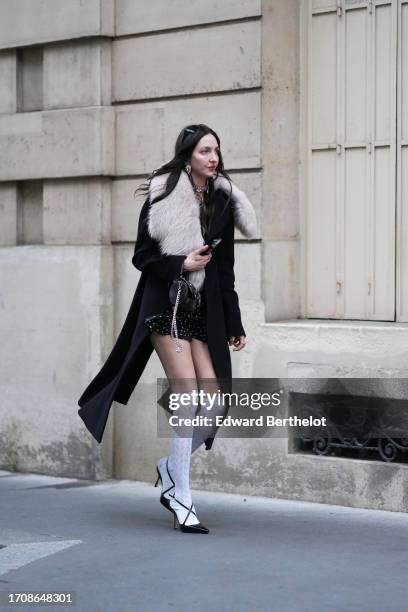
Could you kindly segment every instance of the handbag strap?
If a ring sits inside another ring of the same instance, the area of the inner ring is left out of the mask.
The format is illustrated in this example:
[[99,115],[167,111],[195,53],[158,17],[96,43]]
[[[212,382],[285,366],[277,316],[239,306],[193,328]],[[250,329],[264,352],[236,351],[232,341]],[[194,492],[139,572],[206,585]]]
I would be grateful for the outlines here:
[[181,267],[179,276],[183,277],[184,279],[183,271],[185,259],[184,259],[181,264]]
[[[176,352],[182,352],[182,347],[179,341],[178,336],[176,317],[181,291],[182,282],[178,279],[178,289],[176,298],[175,303],[173,307],[173,313],[171,325],[171,334],[172,339],[176,341]],[[173,334],[173,329],[175,333],[175,337]]]

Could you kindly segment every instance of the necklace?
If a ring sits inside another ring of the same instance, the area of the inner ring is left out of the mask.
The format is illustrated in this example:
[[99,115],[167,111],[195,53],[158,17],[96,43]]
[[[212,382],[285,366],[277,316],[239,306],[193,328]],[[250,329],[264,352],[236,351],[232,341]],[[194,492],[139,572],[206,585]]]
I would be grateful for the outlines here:
[[207,184],[203,186],[196,186],[193,182],[193,187],[194,191],[198,193],[202,193],[208,190],[208,186]]
[[197,186],[194,182],[191,172],[191,171],[186,173],[188,174],[193,190],[193,192],[201,210],[203,209],[204,201],[204,193],[208,191],[209,186],[207,180],[205,185],[201,186]]
[[193,190],[200,207],[202,207],[204,202],[204,194],[207,190],[209,186],[206,185],[202,187],[198,187],[193,184]]
[[196,187],[193,182],[193,191],[196,199],[199,205],[200,215],[200,221],[201,231],[203,238],[207,230],[205,221],[204,216],[204,194],[207,190],[208,186],[206,185],[202,187]]
[[201,208],[203,206],[204,198],[204,193],[208,191],[208,186],[207,184],[203,186],[196,186],[194,182],[192,181],[193,190],[196,198]]

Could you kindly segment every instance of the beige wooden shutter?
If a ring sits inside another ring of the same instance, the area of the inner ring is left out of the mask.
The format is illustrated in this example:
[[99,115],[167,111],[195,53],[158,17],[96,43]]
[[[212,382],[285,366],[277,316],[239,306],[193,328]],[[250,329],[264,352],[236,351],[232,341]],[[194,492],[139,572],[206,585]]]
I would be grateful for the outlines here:
[[304,285],[303,316],[309,317],[384,320],[395,321],[396,177],[396,144],[397,0],[371,2],[367,1],[343,0],[336,3],[328,0],[309,0],[307,59],[307,158],[305,208],[302,225],[303,231],[302,254],[304,269]]

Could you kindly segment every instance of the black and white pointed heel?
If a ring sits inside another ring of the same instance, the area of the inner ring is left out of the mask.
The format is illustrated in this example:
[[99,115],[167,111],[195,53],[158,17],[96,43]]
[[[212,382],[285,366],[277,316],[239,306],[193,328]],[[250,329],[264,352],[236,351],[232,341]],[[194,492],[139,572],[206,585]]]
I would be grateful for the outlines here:
[[[175,489],[175,484],[173,480],[169,471],[168,464],[168,460],[166,460],[166,467],[167,473],[172,483],[167,489],[163,489],[160,498],[160,502],[167,510],[172,511],[169,505],[169,498],[164,495]],[[156,465],[156,471],[158,475],[157,479],[154,486],[157,487],[159,480],[163,486],[162,476],[159,469],[158,465]]]
[[[189,525],[185,524],[188,517],[191,513],[197,518],[198,518],[192,502],[190,507],[186,506],[172,495],[169,504],[169,509],[173,512],[174,518],[173,525],[174,529],[180,528],[182,532],[189,533],[209,534],[209,529],[199,522],[195,524]],[[183,521],[181,523],[177,511],[181,513],[182,509],[174,505],[172,507],[172,502],[175,502],[181,506],[188,511]]]

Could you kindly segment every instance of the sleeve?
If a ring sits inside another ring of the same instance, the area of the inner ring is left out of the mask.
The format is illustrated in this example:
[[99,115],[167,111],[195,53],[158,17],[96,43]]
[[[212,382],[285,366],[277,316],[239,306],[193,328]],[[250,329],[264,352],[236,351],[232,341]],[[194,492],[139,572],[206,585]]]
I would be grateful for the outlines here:
[[147,225],[149,205],[149,198],[147,198],[141,210],[138,226],[137,237],[132,259],[132,263],[138,270],[143,271],[147,270],[163,280],[169,282],[177,278],[180,273],[182,265],[187,256],[185,255],[164,255],[160,253],[158,242],[151,237],[147,230]]
[[219,283],[221,290],[227,336],[227,341],[232,336],[246,336],[242,323],[238,296],[235,290],[235,282],[234,265],[235,261],[234,252],[234,221],[232,209],[231,210],[229,220],[222,234],[222,240],[215,250],[218,271]]

